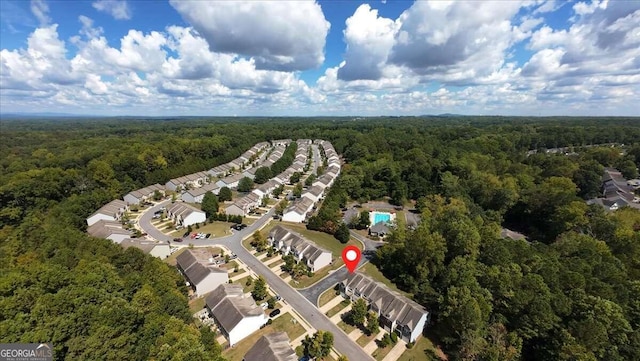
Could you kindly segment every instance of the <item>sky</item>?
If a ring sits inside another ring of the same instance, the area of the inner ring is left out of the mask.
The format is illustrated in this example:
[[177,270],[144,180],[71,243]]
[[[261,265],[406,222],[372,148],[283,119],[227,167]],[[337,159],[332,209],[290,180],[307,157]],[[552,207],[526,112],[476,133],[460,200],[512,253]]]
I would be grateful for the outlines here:
[[94,115],[129,115],[342,116],[417,115],[449,113],[473,115],[582,116],[640,116],[640,0],[595,0],[575,1],[555,0],[447,1],[328,1],[300,0],[290,1],[88,0],[84,1],[2,0],[0,11],[0,113],[29,112],[50,112]]

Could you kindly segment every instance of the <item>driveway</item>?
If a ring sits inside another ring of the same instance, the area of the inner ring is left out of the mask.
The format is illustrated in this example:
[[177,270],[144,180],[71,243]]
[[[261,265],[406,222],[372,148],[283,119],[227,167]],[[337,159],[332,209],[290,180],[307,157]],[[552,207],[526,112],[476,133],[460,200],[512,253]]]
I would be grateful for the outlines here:
[[139,221],[139,225],[143,232],[147,233],[149,237],[161,242],[167,241],[171,241],[173,238],[163,233],[151,224],[152,219],[154,212],[158,210],[162,207],[165,207],[171,203],[171,200],[166,200],[155,205],[145,210],[145,212],[140,216]]

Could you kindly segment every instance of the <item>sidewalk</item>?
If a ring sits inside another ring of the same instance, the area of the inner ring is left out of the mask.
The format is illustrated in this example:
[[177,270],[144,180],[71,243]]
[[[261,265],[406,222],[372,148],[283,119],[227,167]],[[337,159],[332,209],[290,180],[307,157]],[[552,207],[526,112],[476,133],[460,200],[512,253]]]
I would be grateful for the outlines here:
[[339,323],[342,319],[341,316],[342,314],[351,310],[351,305],[349,305],[347,306],[337,314],[330,318],[330,321],[334,323],[335,324]]
[[335,306],[337,305],[345,299],[342,296],[338,295],[335,297],[326,304],[324,306],[320,307],[320,311],[324,314],[325,313]]
[[387,354],[383,360],[384,361],[394,361],[398,359],[406,349],[406,344],[403,340],[398,340],[397,344],[395,345],[391,351]]
[[366,353],[371,354],[375,351],[378,347],[376,340],[380,340],[386,333],[386,331],[382,329],[380,331],[375,337],[372,341],[363,348]]

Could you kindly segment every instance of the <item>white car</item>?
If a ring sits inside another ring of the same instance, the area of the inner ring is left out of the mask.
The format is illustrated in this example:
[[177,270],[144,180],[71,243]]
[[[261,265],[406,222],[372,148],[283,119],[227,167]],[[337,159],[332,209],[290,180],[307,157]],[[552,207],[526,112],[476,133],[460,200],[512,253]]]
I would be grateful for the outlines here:
[[269,303],[265,302],[260,305],[265,311],[268,307],[268,304]]

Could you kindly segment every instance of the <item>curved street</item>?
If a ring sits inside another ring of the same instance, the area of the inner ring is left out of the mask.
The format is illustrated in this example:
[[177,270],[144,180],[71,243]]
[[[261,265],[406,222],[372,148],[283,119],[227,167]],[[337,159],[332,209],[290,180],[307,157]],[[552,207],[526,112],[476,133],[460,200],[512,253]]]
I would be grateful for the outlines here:
[[[241,241],[259,229],[271,219],[276,207],[272,208],[251,225],[241,231],[234,231],[234,235],[212,239],[189,240],[187,241],[197,247],[221,245],[226,247],[232,252],[254,272],[264,277],[271,289],[278,294],[300,315],[317,330],[325,330],[334,334],[334,347],[340,353],[346,356],[351,360],[374,360],[360,346],[353,341],[335,324],[316,308],[316,298],[311,301],[305,297],[273,272],[246,249],[242,245]],[[172,237],[165,235],[154,227],[151,223],[152,216],[155,211],[170,203],[170,201],[164,201],[148,209],[139,219],[139,225],[148,235],[159,241],[168,241],[172,244],[178,245],[172,241]],[[310,288],[318,288],[322,294],[322,285],[333,282],[333,273],[329,276]],[[337,277],[343,272],[341,281],[346,275],[346,269],[342,268],[335,272]],[[330,277],[331,281],[324,281]],[[363,257],[362,264],[366,262]]]

